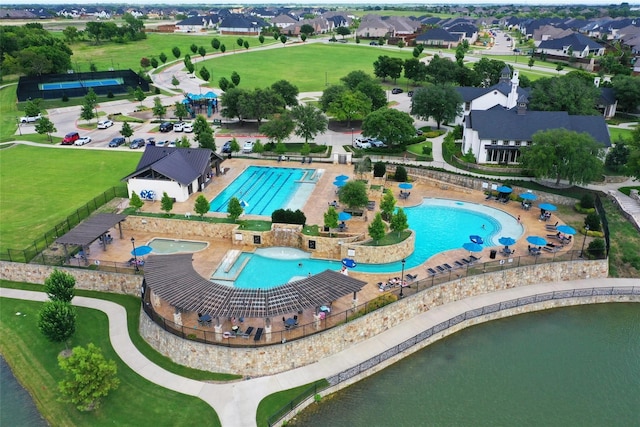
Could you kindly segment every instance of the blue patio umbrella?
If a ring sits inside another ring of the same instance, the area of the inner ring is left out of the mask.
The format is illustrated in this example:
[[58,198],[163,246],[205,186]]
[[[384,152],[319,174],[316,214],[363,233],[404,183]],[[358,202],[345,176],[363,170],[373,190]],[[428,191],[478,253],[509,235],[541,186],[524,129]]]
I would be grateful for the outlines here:
[[524,200],[528,200],[533,201],[537,199],[537,196],[534,194],[530,192],[526,192],[519,195],[519,197],[523,199]]
[[335,178],[336,183],[338,181],[345,181],[349,179],[349,177],[345,175],[340,175]]
[[333,182],[333,185],[340,188],[346,185],[346,181],[342,180],[342,181],[337,180]]
[[471,252],[480,252],[484,249],[483,246],[477,243],[472,242],[468,242],[463,244],[463,248]]
[[348,258],[344,258],[343,260],[342,258],[342,264],[346,267],[351,268],[355,268],[357,265],[356,261],[352,259]]
[[573,235],[577,234],[576,233],[576,231],[573,227],[566,225],[563,224],[556,227],[556,230],[564,234]]
[[547,203],[544,203],[539,205],[539,208],[546,211],[556,211],[557,209],[557,207],[555,205]]
[[507,186],[499,186],[497,189],[498,192],[501,193],[509,194],[510,193],[513,191],[512,188],[511,188]]
[[399,188],[404,189],[412,189],[413,185],[410,183],[404,182],[399,184]]
[[543,246],[547,244],[547,240],[545,238],[538,236],[529,236],[525,239],[533,245],[538,246]]
[[469,236],[470,241],[474,243],[480,244],[480,245],[484,243],[483,238],[480,236],[476,235],[473,235]]
[[131,251],[131,255],[139,256],[143,256],[148,254],[152,252],[152,247],[144,245],[142,246],[135,247],[135,249]]
[[346,212],[340,212],[338,216],[338,219],[341,221],[346,221],[351,219],[352,215]]
[[510,237],[506,237],[502,236],[504,237],[500,237],[498,241],[499,243],[506,246],[507,247],[511,245],[515,244],[516,240]]

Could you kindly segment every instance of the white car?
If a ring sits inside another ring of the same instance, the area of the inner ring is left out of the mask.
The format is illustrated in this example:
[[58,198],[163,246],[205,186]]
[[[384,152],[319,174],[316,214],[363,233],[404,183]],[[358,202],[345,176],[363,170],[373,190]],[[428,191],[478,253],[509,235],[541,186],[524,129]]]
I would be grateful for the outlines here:
[[110,120],[103,120],[98,122],[97,127],[99,129],[106,129],[114,125],[114,122]]
[[366,149],[371,148],[371,143],[370,143],[368,138],[359,138],[354,140],[354,146],[357,148]]
[[168,141],[164,140],[160,140],[155,143],[155,145],[158,147],[163,147],[168,145]]
[[378,148],[383,148],[388,146],[383,142],[377,139],[371,139],[369,142],[371,146]]
[[242,152],[245,153],[250,153],[253,151],[254,143],[253,141],[246,141],[243,146],[242,148]]
[[24,124],[25,123],[34,123],[42,118],[41,114],[39,114],[35,116],[24,116],[20,118],[20,122]]
[[174,132],[182,132],[184,129],[184,125],[186,124],[182,122],[178,122],[174,124],[173,129]]
[[189,122],[185,122],[182,128],[182,129],[185,133],[189,133],[193,132],[193,123]]
[[91,137],[86,136],[78,139],[74,142],[74,145],[78,146],[82,146],[91,142],[92,141]]

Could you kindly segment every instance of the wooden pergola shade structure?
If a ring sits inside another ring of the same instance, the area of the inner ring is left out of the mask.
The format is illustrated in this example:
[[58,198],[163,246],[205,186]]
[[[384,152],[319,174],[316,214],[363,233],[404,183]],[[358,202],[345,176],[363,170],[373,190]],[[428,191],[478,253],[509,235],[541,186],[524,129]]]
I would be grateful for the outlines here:
[[83,221],[71,230],[55,240],[55,243],[62,244],[64,249],[67,260],[69,256],[68,245],[77,246],[81,246],[85,254],[89,246],[98,238],[103,237],[102,241],[103,247],[106,251],[106,239],[103,239],[109,230],[117,225],[119,230],[120,238],[123,237],[121,222],[126,220],[127,215],[119,214],[96,214]]
[[240,289],[212,282],[199,275],[193,268],[191,254],[176,254],[174,255],[152,255],[147,258],[144,271],[145,286],[162,299],[180,310],[210,315],[215,318],[225,317],[270,318],[321,306],[336,300],[346,295],[360,291],[367,282],[356,279],[334,271],[328,270],[313,276],[266,290],[256,289]]

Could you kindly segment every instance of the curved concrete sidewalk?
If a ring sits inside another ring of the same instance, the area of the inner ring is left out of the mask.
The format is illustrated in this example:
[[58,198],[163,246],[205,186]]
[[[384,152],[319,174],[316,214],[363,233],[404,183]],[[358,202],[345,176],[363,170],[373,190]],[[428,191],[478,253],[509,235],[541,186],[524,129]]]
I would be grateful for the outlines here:
[[[73,305],[100,310],[107,314],[109,321],[109,335],[112,345],[119,356],[127,365],[146,379],[160,386],[185,394],[199,397],[215,409],[223,426],[255,426],[257,406],[263,398],[273,393],[313,382],[339,373],[380,353],[429,328],[466,311],[492,304],[546,292],[598,287],[640,286],[639,279],[588,279],[533,285],[480,295],[435,308],[412,318],[397,326],[339,353],[313,364],[279,374],[242,381],[219,384],[211,384],[182,377],[169,372],[148,360],[133,344],[127,332],[126,312],[123,307],[109,301],[83,297],[74,297]],[[46,293],[4,288],[0,288],[0,297],[37,301],[46,301]]]

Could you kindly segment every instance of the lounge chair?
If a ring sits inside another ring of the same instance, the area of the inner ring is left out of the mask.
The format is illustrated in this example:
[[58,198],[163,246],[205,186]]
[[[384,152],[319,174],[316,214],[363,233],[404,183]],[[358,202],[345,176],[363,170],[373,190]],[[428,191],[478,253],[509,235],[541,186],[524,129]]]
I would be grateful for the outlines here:
[[436,276],[434,275],[438,274],[438,272],[432,268],[427,268],[427,270],[430,276]]
[[243,338],[248,338],[252,335],[254,328],[255,327],[248,327],[247,329],[242,335]]
[[479,261],[481,257],[475,257],[474,255],[470,255],[469,258],[470,259],[472,263],[478,262]]
[[545,228],[548,230],[556,230],[556,228],[558,224],[558,222],[554,223],[556,224],[551,225],[549,224],[545,225]]
[[418,276],[417,274],[413,275],[414,274],[406,274],[406,278],[410,281],[414,281]]
[[440,273],[444,273],[446,270],[443,266],[439,265],[437,267],[436,265],[436,270]]
[[442,264],[443,267],[448,270],[453,270],[453,268],[450,264],[446,263]]
[[465,266],[466,265],[462,262],[457,260],[453,262],[455,263],[453,264],[457,267],[455,268],[461,268]]
[[261,338],[264,331],[264,329],[262,328],[258,328],[254,337],[254,341],[260,341]]
[[467,265],[469,265],[473,264],[473,261],[470,259],[466,258],[462,258],[461,261],[462,262]]

